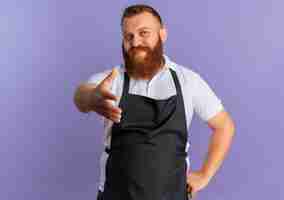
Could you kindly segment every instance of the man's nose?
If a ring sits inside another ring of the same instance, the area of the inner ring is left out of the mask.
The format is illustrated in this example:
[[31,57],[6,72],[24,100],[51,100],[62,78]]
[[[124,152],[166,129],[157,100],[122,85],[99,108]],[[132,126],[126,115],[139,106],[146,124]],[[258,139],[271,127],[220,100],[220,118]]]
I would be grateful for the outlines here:
[[133,36],[132,42],[132,46],[135,47],[142,45],[141,44],[141,38],[140,38],[136,36],[134,38]]

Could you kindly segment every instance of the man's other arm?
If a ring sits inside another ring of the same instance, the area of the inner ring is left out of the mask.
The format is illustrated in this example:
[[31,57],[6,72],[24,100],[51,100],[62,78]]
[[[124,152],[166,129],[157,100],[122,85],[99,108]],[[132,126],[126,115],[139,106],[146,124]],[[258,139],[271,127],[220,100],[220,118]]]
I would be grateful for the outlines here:
[[211,179],[217,171],[221,165],[225,158],[230,148],[235,131],[235,125],[228,112],[224,111],[221,111],[213,117],[209,119],[207,123],[208,125],[212,130],[213,131],[209,143],[207,155],[203,163],[201,170],[208,178],[209,179]]

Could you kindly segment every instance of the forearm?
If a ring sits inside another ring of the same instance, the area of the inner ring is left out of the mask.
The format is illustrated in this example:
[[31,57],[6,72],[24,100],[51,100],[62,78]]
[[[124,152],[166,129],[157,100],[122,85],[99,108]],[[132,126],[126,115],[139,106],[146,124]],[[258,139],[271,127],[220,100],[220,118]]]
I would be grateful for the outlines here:
[[84,83],[79,85],[74,94],[74,99],[73,99],[76,106],[80,112],[82,112],[86,113],[90,111],[91,111],[90,106],[90,96],[93,91],[96,87],[96,84],[90,83]]
[[207,154],[202,166],[201,171],[210,179],[212,178],[220,167],[226,156],[228,152],[231,145],[234,133],[234,129],[233,126],[228,126],[228,127],[220,129],[215,129],[212,134],[210,140]]

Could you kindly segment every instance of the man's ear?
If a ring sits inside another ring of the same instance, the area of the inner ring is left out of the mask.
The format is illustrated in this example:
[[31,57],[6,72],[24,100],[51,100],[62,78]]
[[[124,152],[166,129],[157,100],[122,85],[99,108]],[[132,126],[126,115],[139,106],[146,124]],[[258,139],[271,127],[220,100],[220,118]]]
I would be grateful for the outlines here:
[[161,39],[163,43],[167,40],[167,31],[165,27],[162,27],[159,32],[160,36]]

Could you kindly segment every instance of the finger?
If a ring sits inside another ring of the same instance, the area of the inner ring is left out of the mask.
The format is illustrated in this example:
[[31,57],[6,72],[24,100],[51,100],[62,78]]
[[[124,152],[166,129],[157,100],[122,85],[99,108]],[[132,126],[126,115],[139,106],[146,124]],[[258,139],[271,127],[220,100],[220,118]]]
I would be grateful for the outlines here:
[[118,97],[114,95],[110,92],[106,90],[102,90],[100,93],[101,97],[107,99],[117,101],[118,99]]
[[102,101],[100,106],[99,107],[98,106],[96,110],[104,113],[109,117],[112,117],[119,118],[120,120],[122,111],[119,107],[114,106],[110,103],[106,101]]
[[191,184],[187,184],[187,193],[189,198],[192,199],[195,197],[196,193],[193,188],[193,187],[189,185]]
[[107,117],[112,120],[116,120],[114,121],[119,122],[121,120],[121,116],[122,115],[111,112],[103,111],[106,117]]
[[112,113],[105,111],[107,110],[100,109],[96,111],[98,112],[96,113],[98,113],[108,119],[114,122],[119,123],[121,118],[121,115],[119,115]]
[[187,185],[187,192],[191,194],[192,190],[192,188],[188,183]]
[[115,68],[113,68],[110,74],[108,74],[106,78],[101,82],[102,85],[106,84],[110,84],[118,74],[119,73],[117,69]]
[[187,189],[188,195],[192,200],[193,196],[193,188],[191,184],[191,181],[188,179],[191,179],[191,175],[192,175],[190,171],[188,171],[187,174]]
[[107,100],[107,101],[104,102],[107,110],[109,110],[109,112],[119,114],[121,115],[122,111],[122,109],[120,107],[116,106],[113,105],[113,103]]
[[115,113],[116,114],[120,114],[122,113],[122,109],[117,106],[115,106],[108,100],[102,100],[98,102],[97,103],[95,110],[96,109],[102,109],[106,111],[107,112]]

